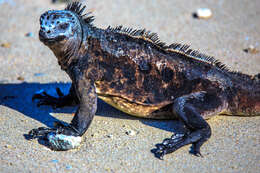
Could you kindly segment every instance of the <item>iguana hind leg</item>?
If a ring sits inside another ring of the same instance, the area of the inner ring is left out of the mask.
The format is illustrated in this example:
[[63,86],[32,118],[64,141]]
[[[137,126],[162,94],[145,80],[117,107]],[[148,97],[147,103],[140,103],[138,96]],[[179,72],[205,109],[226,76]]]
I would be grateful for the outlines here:
[[161,144],[157,144],[157,149],[152,150],[157,158],[162,159],[165,154],[171,153],[184,146],[188,144],[193,144],[193,154],[197,156],[202,156],[200,152],[200,147],[210,138],[211,134],[211,129],[209,125],[204,118],[206,116],[210,116],[214,115],[219,111],[225,107],[224,101],[216,93],[210,94],[203,91],[202,92],[198,92],[183,96],[176,99],[173,105],[173,111],[179,118],[184,124],[187,131],[182,134],[176,134],[169,138],[164,140]]

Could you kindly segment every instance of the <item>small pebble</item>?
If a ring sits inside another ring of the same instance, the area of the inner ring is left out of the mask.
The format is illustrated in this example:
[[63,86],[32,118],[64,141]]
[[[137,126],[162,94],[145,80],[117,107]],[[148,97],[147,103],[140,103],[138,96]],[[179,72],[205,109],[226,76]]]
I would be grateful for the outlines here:
[[27,123],[29,121],[27,120],[22,119],[21,122],[23,122]]
[[11,149],[14,148],[10,145],[9,144],[5,145],[5,148]]
[[43,76],[46,74],[44,73],[34,73],[34,76],[38,77]]
[[2,43],[0,46],[4,48],[10,48],[11,46],[11,44],[9,43]]
[[106,136],[109,138],[113,138],[113,136],[114,135],[110,134]]
[[67,169],[72,169],[72,166],[71,165],[67,165],[66,168]]
[[248,48],[244,49],[244,52],[252,54],[256,54],[259,53],[259,50],[255,47],[252,45],[251,44]]
[[195,18],[204,19],[208,19],[212,17],[212,13],[210,9],[206,8],[199,8],[199,10],[198,8],[194,14],[193,12],[193,17]]
[[59,161],[55,159],[50,161],[53,163],[58,163]]
[[132,136],[136,135],[136,132],[132,130],[128,130],[127,132],[126,130],[126,134]]
[[25,80],[24,77],[19,76],[18,78],[17,76],[17,80],[24,81]]
[[34,37],[34,34],[31,32],[27,33],[24,35],[27,37]]

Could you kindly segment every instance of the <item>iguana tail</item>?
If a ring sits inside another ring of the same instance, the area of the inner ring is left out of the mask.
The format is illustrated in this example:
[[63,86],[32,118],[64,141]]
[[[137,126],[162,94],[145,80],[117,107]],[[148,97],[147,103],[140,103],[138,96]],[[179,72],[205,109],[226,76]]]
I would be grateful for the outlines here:
[[253,76],[251,76],[243,74],[234,74],[233,83],[231,88],[227,93],[229,99],[228,100],[229,110],[228,108],[227,114],[231,115],[246,116],[260,116],[260,73],[257,74]]
[[257,74],[253,76],[255,77],[253,79],[256,84],[255,83],[255,87],[254,90],[255,88],[256,102],[255,109],[256,115],[260,116],[260,73]]

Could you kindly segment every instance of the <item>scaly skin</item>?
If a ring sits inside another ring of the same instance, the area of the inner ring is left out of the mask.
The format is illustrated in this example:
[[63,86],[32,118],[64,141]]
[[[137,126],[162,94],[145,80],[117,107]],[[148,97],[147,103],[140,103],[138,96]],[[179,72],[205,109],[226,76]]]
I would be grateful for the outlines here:
[[[164,43],[160,42],[156,34],[143,30],[134,30],[120,27],[103,29],[92,26],[93,16],[81,15],[85,7],[81,8],[81,3],[73,3],[64,10],[48,11],[41,16],[40,20],[41,28],[39,32],[39,39],[51,49],[57,58],[61,68],[67,72],[72,81],[72,87],[69,95],[65,96],[58,90],[59,98],[55,98],[45,93],[35,95],[33,99],[39,99],[39,105],[50,105],[56,107],[68,106],[75,102],[79,104],[76,114],[69,126],[59,126],[53,129],[45,128],[34,129],[29,133],[35,136],[46,136],[50,133],[72,136],[82,136],[89,126],[95,114],[97,107],[97,96],[109,104],[129,114],[140,117],[162,119],[180,119],[184,124],[187,131],[183,134],[175,134],[170,138],[166,139],[153,150],[155,156],[162,159],[164,155],[172,152],[188,144],[193,144],[194,154],[201,157],[200,148],[211,136],[211,128],[205,120],[217,114],[242,115],[255,116],[260,114],[260,88],[259,75],[251,76],[230,71],[222,64],[213,58],[189,49],[187,45],[173,44],[168,46]],[[49,139],[53,149],[58,150],[72,149],[62,144],[57,135],[58,146]],[[51,137],[55,140],[55,135]]]

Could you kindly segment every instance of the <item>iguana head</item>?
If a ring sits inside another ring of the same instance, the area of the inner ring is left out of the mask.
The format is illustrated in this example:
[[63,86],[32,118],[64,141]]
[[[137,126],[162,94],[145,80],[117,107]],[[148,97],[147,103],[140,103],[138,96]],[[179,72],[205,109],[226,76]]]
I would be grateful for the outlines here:
[[70,4],[63,10],[52,10],[48,11],[41,15],[40,20],[40,24],[39,39],[52,50],[58,59],[60,65],[64,68],[64,64],[68,64],[72,56],[75,56],[75,54],[80,48],[82,43],[83,37],[83,25],[87,24],[88,21],[89,25],[93,20],[92,16],[86,18],[87,14],[81,15],[85,8],[85,6],[81,7],[81,5],[79,2],[75,2]]
[[42,42],[48,46],[54,45],[55,44],[59,44],[62,42],[68,41],[69,40],[74,38],[72,37],[78,37],[78,34],[81,33],[81,28],[80,23],[76,16],[76,15],[69,11],[61,10],[63,11],[50,10],[52,11],[48,11],[41,15],[40,20],[40,26],[39,37]]

